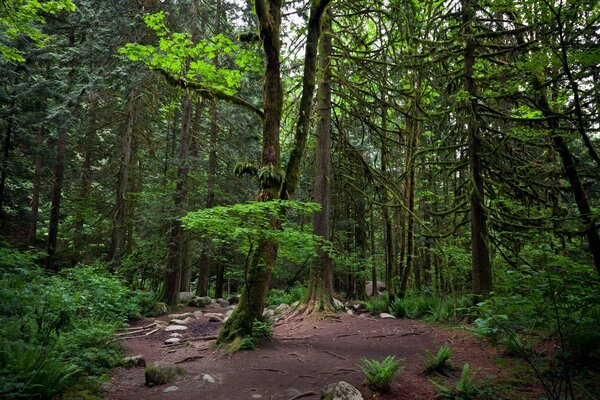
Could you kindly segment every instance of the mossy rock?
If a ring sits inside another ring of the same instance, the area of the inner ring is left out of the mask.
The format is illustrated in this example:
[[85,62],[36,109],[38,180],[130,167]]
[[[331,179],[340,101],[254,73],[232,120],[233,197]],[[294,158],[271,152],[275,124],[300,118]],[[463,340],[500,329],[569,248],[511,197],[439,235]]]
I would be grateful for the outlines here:
[[153,364],[145,368],[145,384],[148,386],[162,385],[171,382],[180,376],[185,374],[186,370],[181,367],[168,364]]

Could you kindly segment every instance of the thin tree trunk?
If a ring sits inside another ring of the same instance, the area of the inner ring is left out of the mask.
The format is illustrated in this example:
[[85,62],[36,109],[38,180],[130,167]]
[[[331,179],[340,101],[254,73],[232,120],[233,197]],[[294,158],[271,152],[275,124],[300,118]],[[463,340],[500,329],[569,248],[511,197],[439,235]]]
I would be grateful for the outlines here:
[[54,177],[49,225],[47,251],[47,256],[45,262],[46,269],[55,271],[59,270],[56,264],[56,254],[58,239],[58,231],[60,219],[60,209],[62,197],[62,190],[64,178],[65,162],[65,154],[67,138],[67,127],[64,126],[59,129]]
[[0,228],[2,231],[6,231],[6,213],[4,212],[5,202],[5,190],[8,173],[8,168],[10,153],[10,149],[12,142],[12,138],[14,126],[14,111],[16,103],[14,92],[13,95],[13,100],[11,101],[9,115],[7,118],[7,122],[4,139],[2,146],[2,158],[0,178]]
[[44,126],[40,126],[37,131],[36,146],[35,160],[32,197],[31,208],[32,211],[31,222],[29,237],[29,243],[31,247],[35,246],[37,237],[37,227],[39,211],[41,179],[42,169],[42,153],[43,139],[45,132]]
[[121,260],[126,251],[126,236],[127,194],[129,191],[129,178],[131,163],[133,157],[132,146],[134,131],[137,115],[137,98],[139,94],[139,89],[135,88],[130,91],[128,98],[127,113],[127,119],[120,143],[120,162],[117,183],[115,210],[115,215],[113,224],[109,254],[113,270],[117,270]]
[[482,148],[481,133],[479,125],[479,117],[476,82],[473,76],[475,61],[475,53],[476,43],[473,34],[472,24],[475,12],[472,5],[471,0],[462,0],[462,12],[464,31],[466,42],[464,54],[464,89],[470,96],[467,108],[467,129],[469,144],[468,148],[470,177],[472,182],[470,197],[471,220],[472,280],[472,289],[475,296],[474,302],[479,298],[487,296],[492,289],[492,272],[488,244],[487,218],[484,208],[484,188],[483,169],[481,157]]

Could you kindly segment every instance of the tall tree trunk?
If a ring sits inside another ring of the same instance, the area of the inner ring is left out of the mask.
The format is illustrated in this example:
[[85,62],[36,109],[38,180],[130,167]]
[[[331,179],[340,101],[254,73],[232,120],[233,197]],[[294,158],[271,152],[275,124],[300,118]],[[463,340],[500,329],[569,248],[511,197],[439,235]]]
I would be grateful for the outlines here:
[[16,102],[16,96],[13,92],[12,96],[13,98],[11,101],[9,114],[7,118],[7,122],[4,139],[2,145],[2,157],[0,177],[0,230],[5,233],[6,229],[6,213],[4,212],[5,202],[5,194],[6,182],[8,174],[8,170],[10,153],[10,149],[12,142],[12,138],[14,126],[14,117]]
[[184,233],[180,218],[183,214],[185,203],[187,196],[187,182],[189,166],[188,161],[188,156],[190,144],[189,136],[191,119],[191,100],[187,92],[183,94],[182,107],[182,120],[181,129],[177,159],[179,165],[177,171],[176,185],[174,197],[174,214],[170,229],[169,240],[169,247],[165,277],[165,295],[164,297],[168,305],[175,305],[178,300],[178,294],[180,289],[184,248]]
[[[321,205],[321,209],[313,215],[313,234],[321,238],[325,241],[330,241],[331,197],[331,184],[332,178],[331,155],[331,81],[332,77],[331,66],[332,41],[331,26],[331,19],[325,14],[323,22],[323,34],[319,48],[319,66],[322,72],[322,80],[319,85],[317,100],[318,119],[316,132],[317,138],[315,150],[315,176],[313,193],[314,201]],[[306,311],[321,311],[333,309],[333,280],[332,261],[327,251],[323,250],[322,244],[318,243],[317,248],[317,255],[311,266],[308,288]]]
[[[263,107],[264,111],[262,156],[260,166],[264,170],[269,170],[275,173],[279,170],[280,160],[280,147],[279,138],[281,118],[283,103],[283,91],[280,68],[280,55],[281,41],[280,37],[281,17],[281,0],[255,0],[255,9],[259,22],[259,35],[261,39],[265,56],[265,76],[263,92]],[[261,317],[264,309],[272,271],[275,264],[277,253],[277,243],[271,239],[260,238],[257,248],[253,251],[247,272],[247,278],[241,293],[240,302],[221,330],[219,336],[218,343],[229,343],[241,337],[251,335],[253,321]],[[278,198],[281,183],[274,179],[263,179],[259,183],[258,201],[270,201]],[[271,220],[271,229],[278,229],[279,221]]]
[[359,254],[359,262],[360,268],[354,277],[355,293],[356,299],[361,300],[366,300],[366,293],[367,251],[368,245],[367,241],[366,218],[366,210],[364,194],[358,192],[356,201],[355,218],[355,244]]
[[[215,204],[215,186],[217,170],[217,160],[218,116],[218,104],[216,98],[211,101],[211,112],[208,167],[206,208],[212,208]],[[212,246],[210,239],[205,239],[203,249],[200,257],[198,286],[196,293],[201,296],[206,296],[208,292],[208,285],[210,273],[212,266],[211,252]],[[222,7],[221,0],[216,0],[216,7],[215,26],[214,30],[215,34],[220,34],[221,18],[221,9]],[[217,54],[213,59],[213,64],[217,69],[219,66],[219,60]]]
[[311,6],[307,29],[304,62],[303,79],[303,83],[298,115],[295,128],[294,143],[286,166],[285,177],[281,188],[280,197],[285,199],[292,198],[297,185],[300,168],[305,150],[310,124],[310,115],[312,107],[316,78],[317,60],[318,46],[322,22],[322,16],[331,0],[311,0]]
[[139,89],[133,88],[129,93],[127,105],[127,118],[120,142],[120,162],[117,183],[115,210],[115,215],[112,229],[111,244],[109,251],[109,258],[111,261],[113,271],[119,268],[122,257],[126,254],[126,242],[127,222],[126,218],[127,212],[127,194],[129,190],[130,181],[129,177],[132,160],[134,156],[132,149],[132,145],[134,138],[134,129],[137,117],[137,98],[139,95]]
[[45,262],[46,269],[55,271],[59,270],[56,264],[56,252],[58,240],[58,231],[60,219],[60,209],[62,197],[62,191],[64,178],[65,162],[65,154],[67,139],[67,127],[65,126],[59,128],[54,176],[49,226],[48,234],[47,255]]
[[45,132],[44,127],[40,125],[37,131],[36,147],[34,167],[33,188],[31,206],[32,213],[29,237],[29,245],[33,247],[35,246],[37,237],[37,225],[38,221],[41,184],[42,162],[42,153],[43,139]]
[[484,208],[484,188],[483,169],[481,157],[482,148],[481,133],[479,125],[479,117],[476,82],[473,76],[475,61],[476,44],[472,27],[475,12],[471,0],[462,0],[462,15],[466,44],[464,52],[464,90],[471,96],[466,108],[469,162],[469,167],[472,186],[470,195],[471,223],[472,279],[472,290],[475,295],[475,302],[479,298],[487,296],[492,289],[492,272],[488,244],[487,218]]

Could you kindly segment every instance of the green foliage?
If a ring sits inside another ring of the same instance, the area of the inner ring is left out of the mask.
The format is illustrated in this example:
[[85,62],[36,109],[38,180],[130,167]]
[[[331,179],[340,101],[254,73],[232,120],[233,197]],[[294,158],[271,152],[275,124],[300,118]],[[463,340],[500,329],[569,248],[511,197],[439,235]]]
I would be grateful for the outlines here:
[[373,298],[363,302],[363,304],[368,311],[372,314],[377,314],[388,311],[389,298],[387,294],[385,294],[378,298]]
[[406,316],[407,315],[406,311],[406,307],[403,298],[396,298],[389,304],[388,309],[389,313],[393,315],[398,318],[402,318]]
[[294,286],[287,291],[279,289],[272,289],[268,292],[267,299],[267,306],[276,306],[280,304],[286,304],[290,305],[297,301],[301,301],[305,296],[307,289],[303,286],[298,285]]
[[262,321],[255,318],[252,325],[252,337],[256,339],[267,338],[271,338],[273,333],[272,328],[271,324],[267,321]]
[[465,363],[462,369],[460,377],[454,388],[450,388],[434,381],[430,381],[441,391],[441,397],[445,399],[462,400],[468,400],[475,399],[479,393],[479,390],[474,383],[475,374],[468,363]]
[[114,333],[128,318],[141,316],[141,310],[139,302],[148,306],[148,294],[135,293],[125,288],[118,280],[104,275],[94,268],[83,266],[67,270],[61,275],[47,276],[33,264],[37,255],[1,248],[0,256],[0,315],[0,397],[5,398],[50,398],[54,395],[60,393],[82,377],[102,375],[122,357],[122,350],[114,341]]
[[[320,208],[319,204],[308,202],[300,202],[285,200],[275,200],[267,202],[252,202],[211,208],[188,213],[182,220],[186,229],[199,233],[203,238],[216,238],[237,244],[239,251],[245,253],[256,246],[259,240],[264,239],[275,240],[278,244],[278,258],[289,260],[301,264],[307,257],[315,252],[315,245],[320,240],[304,227],[293,222],[293,218],[307,217]],[[273,229],[272,225],[274,220],[279,222],[280,229]]]
[[398,360],[393,356],[388,356],[381,362],[374,360],[362,359],[360,367],[363,372],[366,376],[368,386],[375,391],[382,392],[386,392],[391,389],[391,385],[397,376],[404,369],[400,365],[400,360]]
[[257,339],[253,337],[247,337],[243,338],[240,338],[239,341],[238,349],[243,351],[247,351],[254,350],[257,346]]
[[434,355],[430,350],[426,350],[426,354],[424,358],[425,365],[425,369],[426,373],[430,374],[434,372],[446,373],[446,370],[449,366],[449,360],[452,354],[452,351],[450,347],[447,343],[444,343],[438,350]]
[[62,10],[69,11],[74,11],[76,8],[72,0],[49,0],[45,1],[35,0],[4,0],[0,5],[0,54],[5,61],[24,62],[25,58],[23,52],[17,49],[10,43],[4,42],[7,40],[16,41],[22,35],[27,37],[32,41],[35,46],[42,47],[48,42],[50,36],[42,32],[41,25],[45,24],[45,15],[53,15]]
[[[165,15],[162,11],[158,13],[145,16],[144,20],[147,26],[154,31],[158,38],[158,46],[129,43],[118,51],[127,56],[130,60],[144,62],[149,68],[162,70],[175,79],[183,79],[187,81],[201,83],[203,87],[217,90],[230,94],[234,94],[240,86],[245,72],[261,72],[262,66],[259,58],[251,51],[245,50],[224,35],[218,35],[193,43],[191,35],[184,33],[171,33],[165,23]],[[215,66],[213,60],[217,54],[222,58],[233,58],[235,65],[240,69],[235,69]]]

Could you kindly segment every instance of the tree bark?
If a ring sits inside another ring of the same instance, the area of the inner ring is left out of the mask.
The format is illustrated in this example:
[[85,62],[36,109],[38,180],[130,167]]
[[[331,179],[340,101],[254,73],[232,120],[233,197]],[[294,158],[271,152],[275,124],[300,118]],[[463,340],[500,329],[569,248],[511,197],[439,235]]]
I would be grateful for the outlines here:
[[42,163],[42,153],[43,139],[45,131],[44,127],[40,126],[37,131],[36,146],[33,183],[33,188],[31,206],[32,213],[29,237],[29,245],[33,247],[35,246],[37,237],[37,226],[38,220],[41,185]]
[[472,184],[470,196],[471,222],[472,278],[472,289],[476,302],[483,297],[487,296],[492,289],[492,272],[488,244],[487,218],[484,208],[485,201],[483,171],[481,156],[482,149],[481,132],[479,125],[479,116],[477,94],[477,85],[473,75],[475,60],[476,44],[472,27],[475,12],[471,0],[462,0],[462,15],[466,44],[464,52],[464,89],[470,96],[466,109],[467,113],[467,131],[469,144],[468,148],[469,160],[469,167]]
[[111,237],[111,244],[109,252],[109,256],[112,270],[118,270],[122,258],[126,252],[126,236],[127,194],[129,191],[129,176],[131,164],[133,156],[132,149],[132,145],[137,114],[137,98],[139,94],[139,89],[134,88],[129,91],[127,107],[127,119],[120,143],[120,162],[117,183],[115,210],[115,214]]
[[[283,90],[281,78],[280,56],[281,42],[280,36],[281,18],[281,0],[255,0],[255,9],[259,22],[259,35],[262,42],[265,58],[265,76],[263,92],[263,105],[264,109],[262,154],[260,168],[264,171],[270,171],[269,178],[260,179],[259,186],[258,201],[270,201],[278,198],[281,181],[275,178],[279,169],[280,161],[280,146],[279,139],[280,125],[283,103]],[[218,343],[230,343],[238,340],[242,337],[251,335],[254,320],[261,318],[266,301],[266,297],[277,254],[277,245],[275,241],[265,238],[261,238],[256,249],[253,250],[239,304],[226,322],[219,334]],[[279,221],[272,219],[270,228],[279,229]]]
[[[331,20],[326,14],[323,21],[323,34],[319,48],[319,66],[322,72],[322,80],[319,85],[317,97],[317,106],[318,118],[316,134],[317,138],[315,150],[315,176],[313,193],[314,201],[322,206],[320,210],[313,215],[313,234],[321,238],[325,241],[330,241],[331,197],[331,184],[332,178],[331,155],[331,81],[332,77],[331,64],[332,45]],[[306,303],[306,310],[310,312],[330,310],[334,308],[333,301],[333,274],[332,261],[327,251],[324,250],[320,242],[317,246],[317,255],[311,266]]]

